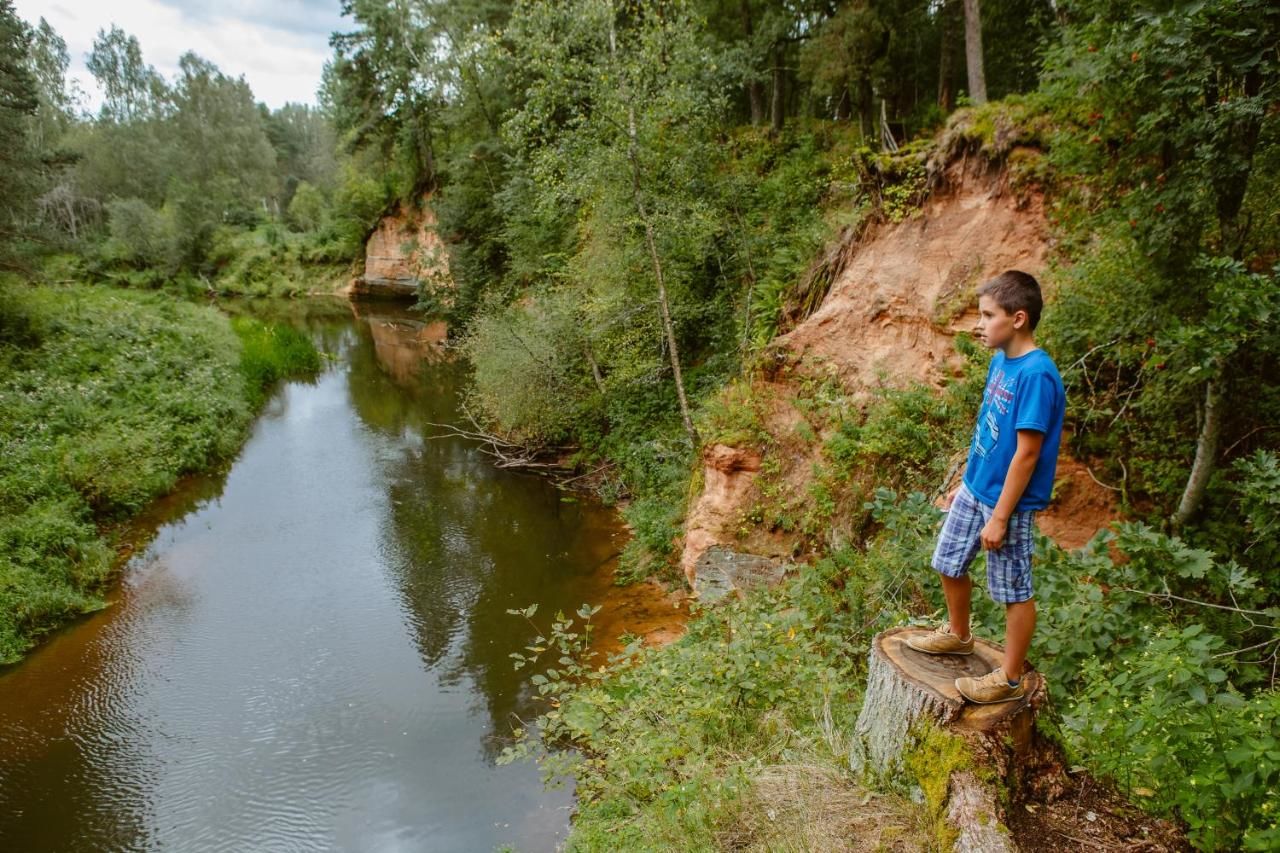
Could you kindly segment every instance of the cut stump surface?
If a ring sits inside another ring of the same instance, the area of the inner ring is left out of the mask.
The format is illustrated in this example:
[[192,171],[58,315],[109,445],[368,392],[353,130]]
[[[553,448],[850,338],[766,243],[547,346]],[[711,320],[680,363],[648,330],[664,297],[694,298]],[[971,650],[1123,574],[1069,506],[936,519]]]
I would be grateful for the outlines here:
[[955,727],[971,731],[984,731],[1000,725],[1015,716],[1042,703],[1045,690],[1044,680],[1037,671],[1025,665],[1022,677],[1025,684],[1025,697],[1020,700],[984,705],[966,702],[954,686],[955,679],[966,676],[977,677],[984,676],[1002,665],[1004,650],[998,644],[976,637],[972,655],[936,655],[918,651],[906,645],[909,638],[928,634],[931,630],[920,628],[896,628],[877,635],[872,655],[879,654],[910,683],[933,694],[937,702],[950,710],[945,721]]

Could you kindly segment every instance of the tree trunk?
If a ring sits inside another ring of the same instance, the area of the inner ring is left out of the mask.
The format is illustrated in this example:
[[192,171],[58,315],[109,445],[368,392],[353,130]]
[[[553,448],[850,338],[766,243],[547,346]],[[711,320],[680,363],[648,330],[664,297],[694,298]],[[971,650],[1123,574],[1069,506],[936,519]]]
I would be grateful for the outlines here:
[[[662,265],[656,246],[653,225],[643,201],[640,188],[640,169],[634,106],[628,103],[628,155],[632,168],[632,192],[637,211],[644,226],[646,243],[655,275],[662,324],[675,383],[682,421],[692,447],[696,451],[700,446],[699,436],[693,424],[683,381],[678,348],[674,333]],[[612,16],[609,23],[610,53],[616,57],[616,38]]]
[[876,123],[876,117],[874,111],[874,91],[869,76],[863,75],[857,82],[857,107],[859,119],[859,129],[864,141],[871,137]]
[[937,104],[945,113],[950,113],[954,106],[954,95],[951,86],[952,44],[953,36],[949,11],[950,2],[944,2],[939,12],[940,38],[939,65],[939,78],[937,98]]
[[739,232],[742,236],[742,245],[744,257],[747,268],[747,278],[744,290],[744,305],[741,335],[740,352],[745,354],[749,346],[752,316],[752,299],[755,286],[758,280],[754,269],[749,243],[750,235],[739,211],[734,207],[734,213]]
[[754,80],[748,84],[748,94],[750,102],[751,122],[752,126],[759,126],[764,123],[766,111],[764,86],[760,81]]
[[783,128],[785,116],[784,73],[782,68],[781,53],[780,48],[774,47],[771,53],[772,59],[772,86],[771,109],[771,129],[774,134],[780,134]]
[[1192,468],[1179,505],[1173,519],[1174,528],[1182,528],[1198,510],[1214,466],[1221,429],[1221,378],[1215,377],[1206,384],[1202,421]]
[[[926,633],[926,629],[899,627],[880,633],[873,641],[869,657],[868,679],[864,703],[853,733],[850,761],[855,771],[891,775],[900,771],[905,754],[914,747],[921,725],[935,725],[964,739],[975,762],[1008,789],[1015,804],[1030,795],[1058,797],[1068,783],[1060,753],[1036,730],[1035,718],[1049,698],[1043,677],[1028,665],[1022,675],[1027,694],[1023,700],[989,705],[967,704],[953,685],[955,677],[984,675],[1002,664],[1003,650],[996,644],[978,638],[973,655],[930,655],[910,649],[905,642],[909,637]],[[950,776],[947,818],[959,831],[964,850],[1013,851],[1007,835],[998,831],[1000,799],[993,788],[978,779],[982,775],[958,770]]]
[[654,230],[639,194],[638,177],[638,167],[633,157],[633,188],[637,209],[645,227],[646,241],[657,281],[658,297],[665,338],[668,348],[670,362],[673,372],[682,421],[692,447],[696,451],[700,445],[700,439],[692,421],[683,381],[678,348],[674,333],[662,268],[654,237]]
[[971,102],[975,104],[987,103],[987,93],[985,79],[981,30],[980,0],[964,0],[965,24],[965,42],[969,95]]
[[589,364],[591,370],[594,382],[598,390],[602,395],[606,395],[606,390],[603,380],[601,371],[589,343],[584,346],[584,354]]
[[[761,81],[757,79],[750,79],[747,84],[747,89],[750,107],[751,119],[751,124],[756,127],[763,123],[765,115],[765,100],[764,87]],[[740,0],[740,10],[746,43],[751,44],[754,31],[749,0]]]

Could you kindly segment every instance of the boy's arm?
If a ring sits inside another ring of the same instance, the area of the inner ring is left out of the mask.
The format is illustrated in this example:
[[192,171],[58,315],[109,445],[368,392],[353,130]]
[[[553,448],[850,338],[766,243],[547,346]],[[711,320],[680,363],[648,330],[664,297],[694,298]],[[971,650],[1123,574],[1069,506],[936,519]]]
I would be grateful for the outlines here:
[[982,547],[987,550],[996,550],[1003,546],[1007,531],[1007,524],[1033,473],[1039,457],[1045,435],[1042,431],[1021,428],[1017,432],[1017,447],[1009,466],[999,499],[991,517],[980,533]]

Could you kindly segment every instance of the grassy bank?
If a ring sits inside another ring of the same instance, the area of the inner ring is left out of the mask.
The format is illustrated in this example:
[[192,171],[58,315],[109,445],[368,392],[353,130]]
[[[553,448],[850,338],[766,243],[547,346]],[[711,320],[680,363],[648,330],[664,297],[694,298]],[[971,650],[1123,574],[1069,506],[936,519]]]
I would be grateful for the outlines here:
[[290,328],[241,319],[231,322],[215,310],[160,295],[95,286],[31,287],[10,280],[0,290],[0,544],[0,662],[15,662],[45,633],[66,620],[103,606],[100,594],[114,564],[114,552],[102,526],[126,518],[171,489],[182,475],[207,468],[234,455],[268,385],[287,374],[317,370],[319,356],[306,338]]
[[[579,803],[568,850],[777,850],[937,849],[938,804],[920,796],[936,767],[916,766],[893,787],[876,793],[849,773],[850,736],[861,704],[867,651],[874,632],[905,620],[916,607],[937,597],[913,569],[931,515],[919,497],[900,502],[890,493],[880,494],[871,509],[884,532],[867,550],[842,549],[772,589],[755,589],[745,598],[702,611],[681,640],[661,649],[636,650],[600,669],[601,661],[581,658],[583,622],[547,631],[540,659],[564,656],[534,678],[548,698],[548,711],[535,725],[546,741],[577,746],[579,752],[548,755],[548,769],[570,769],[576,775]],[[537,749],[526,740],[511,750],[516,755]]]

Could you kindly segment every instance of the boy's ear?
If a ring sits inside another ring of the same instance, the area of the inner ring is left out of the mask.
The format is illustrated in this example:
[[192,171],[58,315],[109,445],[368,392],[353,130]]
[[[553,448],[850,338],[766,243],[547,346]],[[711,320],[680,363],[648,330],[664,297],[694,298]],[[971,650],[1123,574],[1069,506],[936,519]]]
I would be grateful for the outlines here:
[[[1015,311],[1013,317],[1013,325],[1015,329],[1021,329],[1026,327],[1029,322],[1029,316],[1025,310],[1018,309],[1020,310]],[[1021,318],[1021,323],[1020,325],[1019,318]]]

